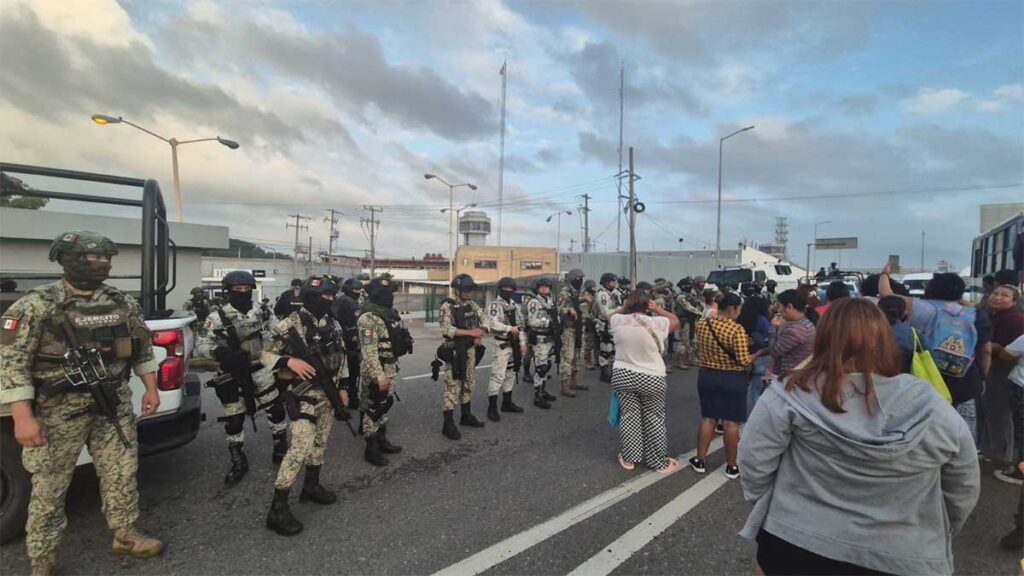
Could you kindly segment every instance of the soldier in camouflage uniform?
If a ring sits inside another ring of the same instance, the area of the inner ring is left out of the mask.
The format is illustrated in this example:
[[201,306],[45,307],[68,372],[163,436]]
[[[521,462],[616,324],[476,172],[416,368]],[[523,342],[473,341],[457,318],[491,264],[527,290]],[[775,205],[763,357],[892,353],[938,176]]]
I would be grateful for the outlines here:
[[398,360],[401,356],[412,353],[412,338],[393,306],[394,288],[389,279],[377,278],[370,282],[365,291],[366,298],[357,321],[360,344],[361,370],[362,376],[360,390],[361,426],[366,445],[364,456],[366,461],[376,466],[384,466],[389,463],[384,454],[398,454],[403,448],[388,441],[388,413],[393,404],[399,366]]
[[579,383],[578,375],[579,365],[579,353],[582,347],[582,338],[583,322],[581,306],[590,296],[581,292],[584,278],[583,272],[578,269],[572,269],[566,275],[566,284],[562,286],[558,294],[557,305],[562,331],[561,357],[559,366],[560,392],[563,396],[576,397],[576,390],[588,390],[589,386]]
[[[671,312],[675,305],[675,298],[673,293],[671,284],[664,278],[656,278],[650,288],[655,304],[661,308]],[[673,371],[671,354],[675,348],[676,340],[674,332],[669,337],[663,356],[666,368],[666,373],[670,375]],[[639,282],[636,287],[639,288],[640,284]]]
[[611,383],[612,366],[615,354],[614,341],[609,329],[609,317],[616,312],[620,306],[617,293],[617,279],[614,273],[604,273],[600,279],[600,285],[597,290],[594,306],[594,315],[599,341],[599,348],[598,361],[601,372],[600,380]]
[[456,403],[461,405],[460,426],[482,427],[485,425],[471,413],[471,401],[475,383],[475,374],[478,358],[483,352],[482,340],[488,331],[504,335],[518,335],[518,328],[493,319],[483,313],[479,305],[471,299],[477,288],[475,281],[467,274],[459,274],[452,282],[453,298],[445,299],[440,308],[439,321],[441,332],[445,340],[438,350],[438,357],[446,362],[444,378],[443,411],[444,424],[441,432],[451,440],[460,440],[461,434],[454,422],[453,414]]
[[[338,391],[340,381],[347,373],[341,327],[329,313],[338,287],[324,277],[312,277],[303,284],[301,294],[302,307],[280,321],[272,330],[272,337],[265,344],[262,356],[263,365],[272,369],[289,408],[291,443],[277,474],[274,497],[266,522],[267,527],[282,535],[295,535],[303,530],[302,524],[292,515],[288,501],[290,490],[300,471],[305,466],[305,475],[299,502],[310,500],[318,504],[333,504],[337,499],[336,494],[325,489],[319,479],[326,446],[333,424],[333,418],[345,419],[346,413],[335,413],[324,390],[318,386],[306,388],[305,381],[324,378],[338,392],[341,404],[347,404],[348,391],[342,387]],[[295,331],[313,353],[317,354],[329,373],[317,374],[313,366],[298,356],[289,338],[291,329]]]
[[[32,474],[32,488],[25,542],[34,574],[52,574],[67,521],[64,510],[67,491],[82,447],[87,445],[99,477],[104,516],[114,533],[112,552],[143,558],[161,554],[164,544],[134,528],[139,515],[136,478],[138,457],[136,422],[128,380],[131,369],[143,380],[146,390],[141,400],[141,415],[155,414],[160,404],[152,343],[138,303],[129,296],[103,283],[109,277],[111,258],[119,252],[113,241],[93,232],[67,232],[55,238],[48,258],[64,267],[63,280],[39,286],[14,303],[0,319],[0,403],[12,411],[15,438],[21,446],[24,468]],[[101,414],[86,383],[72,386],[71,362],[64,353],[74,349],[99,351],[90,353],[89,367],[105,366],[108,377],[99,385],[113,408],[109,414]]]
[[683,278],[679,284],[679,294],[676,298],[675,305],[675,313],[680,321],[677,333],[677,351],[676,366],[685,370],[697,363],[695,332],[696,322],[702,317],[703,307],[703,301],[697,291],[691,278]]
[[526,311],[526,319],[529,330],[530,343],[533,349],[535,370],[534,385],[534,405],[543,409],[550,409],[550,403],[557,398],[548,393],[545,386],[554,361],[555,349],[555,340],[558,336],[558,314],[551,295],[553,283],[550,278],[541,277],[533,282],[534,297],[529,300]]
[[203,289],[197,286],[191,289],[191,298],[184,303],[183,309],[194,314],[197,318],[189,325],[195,335],[199,333],[204,321],[210,313],[211,309],[211,303]]
[[234,485],[242,479],[248,470],[248,462],[243,449],[246,412],[241,384],[231,377],[231,368],[225,362],[237,351],[231,350],[227,330],[233,328],[247,357],[245,369],[250,372],[254,388],[253,395],[257,410],[266,410],[273,441],[272,461],[279,464],[288,451],[286,409],[280,401],[273,374],[260,363],[263,346],[263,318],[261,309],[254,306],[252,295],[257,282],[250,272],[238,270],[230,272],[222,278],[222,286],[227,296],[227,303],[208,316],[200,330],[196,346],[197,356],[216,360],[221,363],[220,373],[206,385],[216,388],[216,394],[223,406],[225,415],[218,420],[225,423],[231,467],[224,480],[225,484]]
[[580,307],[583,320],[583,336],[582,340],[584,365],[587,370],[593,370],[595,367],[598,341],[594,315],[594,304],[596,297],[596,289],[597,285],[594,280],[585,280],[583,287],[583,291],[589,298],[581,299]]
[[[519,352],[520,360],[525,353],[525,343],[518,333],[513,336],[499,335],[495,337],[497,344],[494,350],[491,375],[488,387],[488,419],[496,422],[501,420],[498,408],[498,393],[502,394],[501,412],[520,413],[524,410],[512,401],[512,391],[516,382],[516,353]],[[517,288],[516,281],[508,276],[498,280],[496,297],[489,306],[488,314],[493,321],[499,322],[518,327],[522,324],[520,307],[512,300]]]

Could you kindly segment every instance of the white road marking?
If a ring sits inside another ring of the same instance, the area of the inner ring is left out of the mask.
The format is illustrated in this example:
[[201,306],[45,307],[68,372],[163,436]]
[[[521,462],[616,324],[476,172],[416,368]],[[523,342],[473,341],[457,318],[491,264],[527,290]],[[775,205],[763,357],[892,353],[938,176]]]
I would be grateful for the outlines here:
[[603,549],[597,554],[571,572],[568,576],[606,576],[679,520],[730,480],[723,475],[725,464],[708,476],[692,486],[656,512]]
[[[401,378],[405,381],[420,379],[427,378],[432,376],[432,373],[425,373],[427,374],[414,375]],[[477,366],[478,369],[482,369],[491,368],[493,364],[487,364],[483,365]]]
[[[649,471],[583,502],[548,520],[487,548],[436,573],[435,576],[454,576],[477,575],[521,553],[579,523],[619,503],[661,480],[670,476]],[[696,449],[679,456],[680,470],[689,470],[687,461],[696,455]],[[708,453],[712,454],[722,448],[722,437],[714,437]]]

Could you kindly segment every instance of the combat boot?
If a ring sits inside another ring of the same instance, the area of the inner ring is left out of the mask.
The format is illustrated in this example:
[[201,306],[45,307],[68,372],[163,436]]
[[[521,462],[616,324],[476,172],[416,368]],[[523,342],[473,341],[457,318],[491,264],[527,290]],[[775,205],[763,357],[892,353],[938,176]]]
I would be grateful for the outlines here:
[[570,381],[570,388],[574,390],[589,390],[590,386],[579,382],[579,372],[574,370],[571,376]]
[[377,441],[381,452],[385,454],[396,454],[402,452],[402,447],[391,443],[387,437],[387,424],[380,427],[377,436]]
[[51,576],[54,574],[56,561],[56,552],[52,552],[40,556],[31,560],[31,576]]
[[507,392],[503,392],[502,397],[501,412],[521,413],[525,410],[512,402],[512,392],[511,391]]
[[380,445],[378,441],[378,436],[376,434],[365,438],[366,444],[364,452],[364,459],[369,463],[375,466],[381,467],[386,466],[390,463],[388,460],[382,453]]
[[540,386],[540,388],[543,398],[550,403],[556,401],[557,397],[548,393],[546,389],[546,382]]
[[461,433],[454,423],[453,414],[453,410],[446,410],[443,412],[444,418],[444,423],[442,433],[444,436],[452,440],[461,440]]
[[243,450],[243,444],[239,442],[234,442],[228,444],[231,462],[231,468],[224,479],[224,483],[230,486],[238,483],[245,475],[249,468],[246,455]]
[[288,501],[290,489],[275,489],[274,495],[271,507],[266,520],[266,527],[283,536],[293,536],[302,532],[303,526],[293,515],[290,509]]
[[337,495],[333,492],[329,491],[322,486],[319,481],[321,466],[306,466],[303,486],[299,498],[299,502],[311,501],[318,504],[327,505],[335,503],[337,499]]
[[289,444],[286,430],[281,431],[273,434],[273,443],[272,462],[279,465],[283,460],[287,453],[289,448]]
[[492,421],[497,422],[501,420],[500,415],[498,411],[497,400],[497,395],[493,395],[488,397],[489,404],[487,414],[487,418]]
[[571,398],[575,398],[577,394],[572,388],[570,382],[570,376],[567,375],[560,378],[560,391],[561,395]]
[[148,558],[160,555],[164,549],[164,543],[157,539],[146,535],[131,525],[114,530],[112,549],[113,554],[121,556],[131,556],[137,558]]
[[461,405],[461,410],[460,425],[479,428],[484,427],[485,424],[477,419],[471,412],[470,402],[467,402]]
[[548,400],[545,399],[544,394],[541,387],[534,387],[534,400],[533,402],[536,407],[544,409],[550,409],[551,405]]

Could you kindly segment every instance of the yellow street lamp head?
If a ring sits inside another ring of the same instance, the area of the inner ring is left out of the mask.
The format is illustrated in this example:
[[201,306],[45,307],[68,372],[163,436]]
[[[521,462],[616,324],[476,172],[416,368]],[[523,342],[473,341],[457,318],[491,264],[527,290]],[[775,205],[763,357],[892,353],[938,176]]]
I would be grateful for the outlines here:
[[116,124],[122,122],[122,119],[119,117],[115,117],[107,115],[99,114],[95,114],[91,116],[92,121],[99,125]]

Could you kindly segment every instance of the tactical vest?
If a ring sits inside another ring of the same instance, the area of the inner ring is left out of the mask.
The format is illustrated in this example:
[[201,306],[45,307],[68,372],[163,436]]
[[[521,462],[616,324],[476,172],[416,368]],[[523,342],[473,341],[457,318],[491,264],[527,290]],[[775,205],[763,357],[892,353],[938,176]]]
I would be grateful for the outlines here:
[[[511,301],[505,301],[500,295],[496,300],[502,308],[502,319],[504,323],[510,326],[518,326],[518,323],[516,315],[516,304]],[[495,335],[495,339],[499,341],[507,341],[510,337],[506,334],[499,334],[501,333]]]
[[547,336],[555,336],[559,331],[560,322],[558,316],[557,306],[553,303],[551,299],[546,299],[536,296],[533,298],[539,302],[544,312],[549,316],[550,320],[548,327],[544,328],[531,328],[532,335]]
[[481,328],[481,320],[476,312],[476,310],[468,301],[460,303],[449,299],[447,301],[451,307],[453,318],[453,324],[456,328],[469,330]]
[[251,316],[242,313],[236,309],[238,316],[233,319],[229,318],[222,308],[217,308],[216,311],[225,330],[230,326],[234,327],[244,351],[249,355],[251,359],[259,359],[262,352],[262,331],[263,327],[260,315]]
[[326,326],[319,326],[315,316],[303,310],[297,313],[302,323],[303,331],[302,336],[308,348],[319,356],[327,368],[333,371],[341,367],[343,347],[340,333],[335,330],[335,320],[330,315],[324,316],[327,320]]
[[379,336],[377,347],[379,360],[382,365],[395,363],[397,359],[413,352],[413,339],[410,333],[399,318],[391,322],[379,315],[372,312],[365,313],[372,314],[381,320],[386,326],[386,333]]

